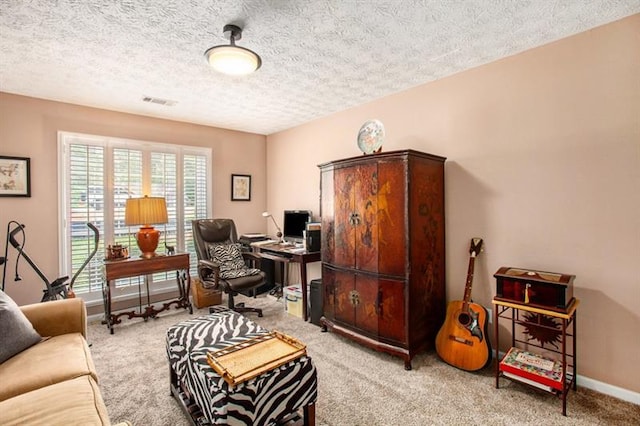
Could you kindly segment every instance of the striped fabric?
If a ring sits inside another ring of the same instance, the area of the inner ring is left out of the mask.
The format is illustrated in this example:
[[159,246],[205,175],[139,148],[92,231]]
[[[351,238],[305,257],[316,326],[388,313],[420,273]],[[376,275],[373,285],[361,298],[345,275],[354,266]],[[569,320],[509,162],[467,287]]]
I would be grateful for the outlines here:
[[220,277],[223,279],[232,279],[247,276],[260,274],[260,270],[255,268],[248,268],[242,255],[241,244],[237,243],[232,244],[218,244],[210,246],[209,249],[210,255],[212,260],[220,265]]
[[176,375],[178,380],[191,396],[209,424],[220,425],[271,425],[300,408],[316,402],[317,397],[317,375],[316,370],[309,357],[302,357],[236,386],[232,387],[209,366],[206,359],[207,352],[221,349],[259,335],[269,332],[242,315],[218,305],[211,314],[179,323],[167,330],[167,351],[170,367]]

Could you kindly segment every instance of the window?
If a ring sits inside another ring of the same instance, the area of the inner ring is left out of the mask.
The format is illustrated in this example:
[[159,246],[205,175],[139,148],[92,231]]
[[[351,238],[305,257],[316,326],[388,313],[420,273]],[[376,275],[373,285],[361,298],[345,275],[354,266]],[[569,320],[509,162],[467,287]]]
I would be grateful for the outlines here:
[[[86,224],[91,221],[100,231],[99,250],[74,283],[74,291],[88,301],[100,299],[102,286],[102,263],[106,245],[119,243],[128,247],[131,257],[140,255],[135,239],[136,228],[127,227],[124,222],[126,199],[132,197],[140,197],[145,195],[166,197],[169,223],[157,226],[162,234],[158,252],[165,251],[165,245],[191,253],[192,275],[196,275],[195,266],[197,262],[191,229],[191,220],[209,217],[211,208],[208,202],[211,178],[211,149],[111,138],[63,132],[59,132],[59,179],[60,197],[59,206],[61,219],[59,232],[60,238],[61,268],[64,274],[71,276],[82,266],[94,247],[93,234]],[[115,297],[138,294],[139,289],[139,278],[117,280]],[[175,287],[175,274],[171,273],[156,274],[151,278],[155,284],[152,289],[156,292]]]

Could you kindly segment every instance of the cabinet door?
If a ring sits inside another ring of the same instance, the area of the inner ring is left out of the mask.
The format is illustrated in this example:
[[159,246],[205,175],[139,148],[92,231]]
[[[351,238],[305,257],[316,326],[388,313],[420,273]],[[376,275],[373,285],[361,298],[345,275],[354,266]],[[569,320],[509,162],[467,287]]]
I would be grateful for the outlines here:
[[377,314],[379,322],[378,327],[378,332],[380,339],[386,340],[394,343],[407,344],[407,329],[405,313],[406,312],[405,293],[406,286],[404,281],[387,280],[382,279],[378,281],[377,310]]
[[354,203],[355,225],[355,260],[354,267],[360,270],[372,272],[378,272],[378,249],[379,243],[378,232],[378,168],[377,163],[366,163],[355,167]]
[[378,269],[377,181],[377,164],[373,162],[338,169],[334,171],[334,189],[335,193],[334,204],[334,265],[374,272]]
[[408,233],[406,209],[407,205],[406,162],[397,159],[389,161],[381,161],[378,165],[377,218],[378,236],[378,273],[401,277],[407,274]]
[[323,268],[323,282],[328,279],[332,282],[333,288],[333,299],[334,303],[333,310],[335,321],[351,327],[374,338],[377,338],[379,320],[376,311],[378,293],[377,288],[378,281],[376,277],[357,275],[350,271],[333,270],[329,268]]
[[334,172],[333,189],[334,193],[333,208],[334,213],[333,230],[334,247],[333,258],[335,265],[350,268],[355,265],[355,231],[353,214],[355,211],[355,175],[353,167],[336,169]]
[[374,339],[378,339],[378,330],[380,319],[378,315],[379,296],[378,285],[378,278],[374,276],[358,275],[355,281],[355,286],[354,293],[352,297],[355,314],[355,319],[354,326]]
[[367,335],[375,339],[378,337],[378,328],[379,320],[377,312],[378,298],[378,279],[374,277],[362,275],[357,275],[351,272],[345,271],[332,271],[334,278],[335,293],[334,297],[335,303],[334,309],[335,317],[335,321],[346,325],[362,334]]
[[355,323],[355,316],[353,300],[353,294],[355,278],[353,273],[337,270],[332,272],[334,291],[334,318],[336,322],[340,322],[347,325],[353,326]]

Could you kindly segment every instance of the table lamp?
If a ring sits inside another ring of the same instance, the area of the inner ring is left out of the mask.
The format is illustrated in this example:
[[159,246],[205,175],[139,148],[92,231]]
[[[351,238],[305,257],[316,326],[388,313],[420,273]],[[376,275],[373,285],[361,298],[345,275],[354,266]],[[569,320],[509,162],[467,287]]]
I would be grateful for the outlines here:
[[277,230],[276,237],[277,235],[278,241],[279,243],[283,243],[284,241],[282,232],[280,228],[276,222],[273,216],[268,212],[266,211],[262,213],[262,216],[266,218],[270,216]]
[[168,222],[166,203],[165,198],[145,196],[141,198],[130,198],[126,200],[125,215],[125,224],[128,226],[141,225],[140,229],[136,234],[136,239],[138,246],[142,252],[141,257],[146,258],[151,258],[156,256],[155,251],[158,245],[160,235],[160,231],[155,229],[151,224],[164,224]]

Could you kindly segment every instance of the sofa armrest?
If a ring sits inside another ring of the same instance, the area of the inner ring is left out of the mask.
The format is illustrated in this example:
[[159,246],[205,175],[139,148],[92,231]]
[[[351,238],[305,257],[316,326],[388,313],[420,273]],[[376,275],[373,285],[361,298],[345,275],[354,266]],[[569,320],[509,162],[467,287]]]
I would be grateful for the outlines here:
[[83,299],[77,298],[71,298],[21,306],[22,311],[32,324],[38,333],[43,337],[54,336],[70,333],[79,332],[86,340],[87,326],[86,308]]

